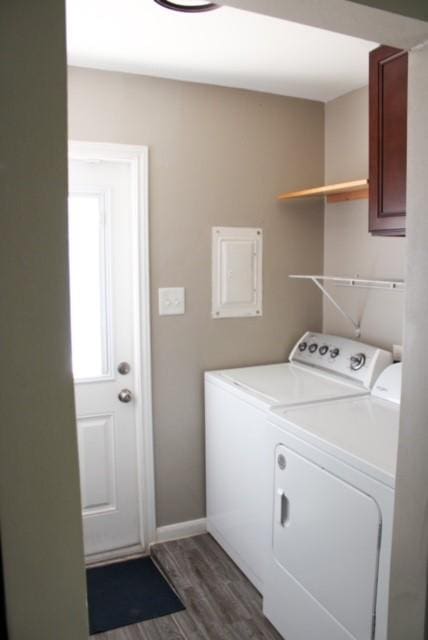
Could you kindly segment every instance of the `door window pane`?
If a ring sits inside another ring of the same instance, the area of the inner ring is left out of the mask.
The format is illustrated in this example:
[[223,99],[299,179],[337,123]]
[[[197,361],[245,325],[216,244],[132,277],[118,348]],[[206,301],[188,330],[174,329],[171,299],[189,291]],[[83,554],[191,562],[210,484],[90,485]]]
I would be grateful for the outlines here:
[[101,378],[109,373],[108,324],[108,314],[106,276],[107,272],[106,257],[106,236],[102,194],[70,194],[69,199],[69,245],[71,316],[73,374],[75,379]]

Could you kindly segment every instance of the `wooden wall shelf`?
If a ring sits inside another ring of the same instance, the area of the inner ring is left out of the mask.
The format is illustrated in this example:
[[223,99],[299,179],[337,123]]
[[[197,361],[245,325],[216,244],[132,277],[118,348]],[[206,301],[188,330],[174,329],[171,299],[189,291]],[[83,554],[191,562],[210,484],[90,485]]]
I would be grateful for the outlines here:
[[364,179],[340,183],[302,190],[284,193],[278,196],[278,200],[282,201],[294,199],[314,197],[327,197],[327,202],[332,203],[361,199],[368,199],[369,191],[369,183],[367,179]]

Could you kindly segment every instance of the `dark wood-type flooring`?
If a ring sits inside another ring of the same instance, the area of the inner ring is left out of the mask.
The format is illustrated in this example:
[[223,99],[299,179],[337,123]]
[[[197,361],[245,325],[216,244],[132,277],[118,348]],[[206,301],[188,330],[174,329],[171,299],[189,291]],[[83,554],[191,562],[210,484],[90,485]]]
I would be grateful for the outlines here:
[[154,545],[151,550],[152,557],[178,593],[186,607],[185,611],[100,634],[90,637],[99,640],[281,640],[281,637],[262,614],[261,596],[209,534]]

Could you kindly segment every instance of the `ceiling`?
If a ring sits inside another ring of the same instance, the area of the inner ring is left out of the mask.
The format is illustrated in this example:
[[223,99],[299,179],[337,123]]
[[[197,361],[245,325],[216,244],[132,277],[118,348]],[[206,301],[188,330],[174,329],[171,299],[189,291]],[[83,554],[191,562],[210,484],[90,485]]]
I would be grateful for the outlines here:
[[72,65],[128,72],[166,78],[234,87],[323,101],[328,101],[368,83],[368,53],[377,44],[363,40],[229,7],[222,7],[214,11],[197,14],[184,14],[164,9],[150,0],[67,0],[67,38],[68,62]]

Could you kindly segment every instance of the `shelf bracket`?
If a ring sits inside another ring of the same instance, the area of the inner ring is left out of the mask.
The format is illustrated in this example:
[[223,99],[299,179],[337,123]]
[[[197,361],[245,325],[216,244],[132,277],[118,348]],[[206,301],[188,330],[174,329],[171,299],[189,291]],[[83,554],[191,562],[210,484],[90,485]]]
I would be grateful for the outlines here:
[[355,322],[353,318],[340,306],[332,296],[315,276],[309,276],[308,278],[317,286],[330,302],[336,309],[352,326],[356,337],[360,339],[361,333],[360,322]]
[[356,322],[339,304],[327,290],[321,282],[329,281],[334,283],[339,286],[354,287],[358,288],[373,289],[388,291],[405,291],[405,284],[403,280],[379,280],[355,278],[317,275],[300,275],[292,274],[288,278],[297,279],[303,279],[312,281],[321,291],[335,308],[352,326],[358,339],[361,335],[360,322]]

